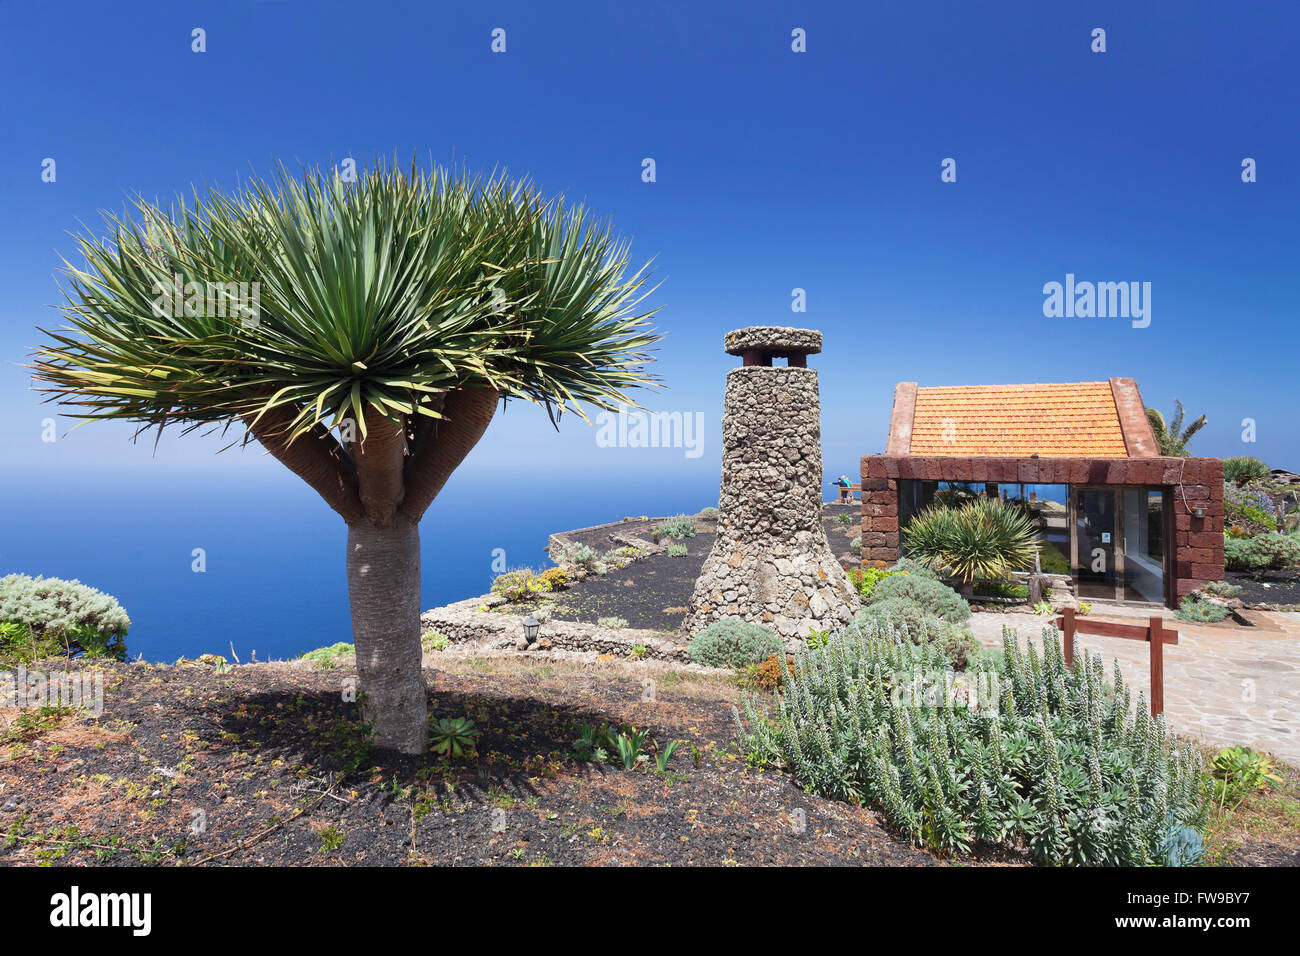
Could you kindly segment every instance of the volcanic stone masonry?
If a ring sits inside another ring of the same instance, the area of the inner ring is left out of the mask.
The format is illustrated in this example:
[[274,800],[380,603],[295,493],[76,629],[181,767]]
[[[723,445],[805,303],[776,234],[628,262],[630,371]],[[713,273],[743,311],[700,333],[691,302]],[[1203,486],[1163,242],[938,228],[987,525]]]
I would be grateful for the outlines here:
[[[823,524],[819,394],[817,372],[806,367],[806,355],[821,352],[820,331],[777,327],[751,327],[726,334],[726,352],[743,358],[743,365],[728,372],[722,425],[723,455],[717,538],[696,582],[687,624],[691,633],[721,618],[736,617],[770,627],[794,648],[812,631],[847,625],[861,602],[831,551]],[[773,366],[773,358],[786,357],[788,366]]]

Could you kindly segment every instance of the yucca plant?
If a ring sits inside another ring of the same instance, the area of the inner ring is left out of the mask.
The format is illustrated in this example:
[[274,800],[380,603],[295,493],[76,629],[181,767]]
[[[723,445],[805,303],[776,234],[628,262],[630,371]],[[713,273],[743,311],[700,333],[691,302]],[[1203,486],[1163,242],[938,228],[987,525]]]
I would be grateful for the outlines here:
[[995,498],[981,497],[955,507],[933,506],[913,518],[902,531],[909,557],[930,563],[956,578],[968,587],[977,579],[999,579],[1013,571],[1031,568],[1038,548],[1036,528],[1029,517],[1019,508]]
[[1269,477],[1270,473],[1268,466],[1260,459],[1249,456],[1231,456],[1222,460],[1225,481],[1235,484],[1243,488],[1253,483],[1260,482]]
[[501,401],[514,396],[541,405],[554,423],[564,411],[629,403],[627,389],[654,383],[644,370],[655,336],[641,311],[647,269],[628,274],[628,243],[581,208],[542,198],[530,183],[377,165],[346,181],[339,173],[308,170],[296,179],[283,168],[231,195],[210,191],[166,208],[141,200],[124,216],[108,215],[108,238],[79,237],[84,266],[68,265],[67,328],[52,332],[32,363],[39,386],[77,418],[127,420],[151,428],[238,430],[244,444],[254,440],[309,484],[346,521],[349,595],[365,719],[378,745],[412,753],[426,749],[426,703],[420,653],[419,521],[448,478],[482,436]]

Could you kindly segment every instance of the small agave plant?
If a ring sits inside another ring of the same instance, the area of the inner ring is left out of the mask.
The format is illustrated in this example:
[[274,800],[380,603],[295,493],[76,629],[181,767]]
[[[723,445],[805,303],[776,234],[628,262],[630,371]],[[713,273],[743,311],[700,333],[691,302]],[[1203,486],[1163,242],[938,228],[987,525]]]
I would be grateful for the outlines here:
[[432,729],[431,749],[437,755],[453,758],[457,758],[474,749],[476,739],[481,733],[470,718],[440,718]]

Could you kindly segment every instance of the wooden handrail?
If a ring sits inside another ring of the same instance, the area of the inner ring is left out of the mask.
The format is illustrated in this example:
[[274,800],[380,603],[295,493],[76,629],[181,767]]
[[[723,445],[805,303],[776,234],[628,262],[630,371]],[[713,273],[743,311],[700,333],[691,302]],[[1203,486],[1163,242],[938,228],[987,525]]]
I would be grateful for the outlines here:
[[1146,641],[1150,648],[1150,704],[1153,717],[1163,712],[1163,644],[1178,644],[1178,631],[1163,626],[1163,620],[1158,616],[1152,616],[1147,625],[1126,625],[1105,621],[1076,617],[1074,608],[1065,607],[1061,616],[1056,619],[1056,625],[1062,631],[1064,656],[1067,666],[1074,666],[1074,636],[1079,633]]

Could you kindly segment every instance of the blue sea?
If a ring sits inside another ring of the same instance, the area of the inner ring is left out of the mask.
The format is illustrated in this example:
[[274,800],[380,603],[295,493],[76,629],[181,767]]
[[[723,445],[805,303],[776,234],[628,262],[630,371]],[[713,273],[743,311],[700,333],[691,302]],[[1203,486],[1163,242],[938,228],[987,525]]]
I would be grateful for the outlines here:
[[[351,638],[344,566],[346,530],[340,518],[293,475],[255,476],[144,468],[112,473],[9,475],[0,480],[6,520],[0,532],[0,576],[15,572],[76,579],[117,597],[133,621],[127,641],[131,658],[168,662],[209,652],[231,657],[231,644],[241,661],[280,659]],[[700,468],[683,475],[662,474],[615,478],[594,474],[505,475],[498,469],[476,471],[468,462],[449,482],[422,521],[422,607],[427,608],[487,592],[495,549],[504,549],[507,566],[547,566],[544,548],[551,532],[617,520],[629,514],[663,515],[694,511],[717,503],[718,479]],[[205,571],[194,571],[194,549],[202,549]]]

